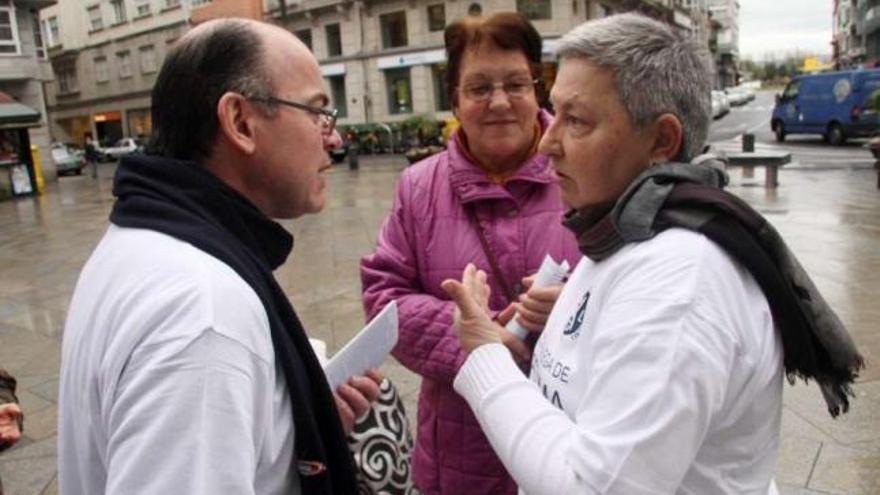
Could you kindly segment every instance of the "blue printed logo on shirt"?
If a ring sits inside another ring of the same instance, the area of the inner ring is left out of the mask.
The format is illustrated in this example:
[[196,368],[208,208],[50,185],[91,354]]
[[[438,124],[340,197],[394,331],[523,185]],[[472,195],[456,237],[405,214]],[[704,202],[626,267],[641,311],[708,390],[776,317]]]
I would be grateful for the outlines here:
[[574,315],[571,316],[566,324],[563,335],[570,336],[573,338],[577,337],[585,319],[585,314],[588,302],[590,298],[590,293],[588,290],[582,297],[579,303],[578,308]]

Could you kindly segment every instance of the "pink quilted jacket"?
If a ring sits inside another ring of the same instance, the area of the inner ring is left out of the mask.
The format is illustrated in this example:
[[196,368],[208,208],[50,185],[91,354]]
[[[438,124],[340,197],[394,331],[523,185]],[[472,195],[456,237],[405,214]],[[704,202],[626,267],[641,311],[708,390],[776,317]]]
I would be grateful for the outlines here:
[[[515,494],[516,487],[491,448],[466,402],[452,390],[452,381],[465,358],[452,325],[453,304],[439,285],[445,278],[460,278],[464,266],[471,261],[488,274],[492,292],[489,308],[498,312],[508,305],[481,246],[476,228],[471,222],[463,206],[472,202],[508,284],[518,286],[523,277],[536,272],[545,254],[549,253],[557,260],[567,259],[573,267],[581,257],[572,234],[559,223],[564,209],[560,201],[558,187],[548,159],[539,153],[526,162],[504,186],[492,183],[482,171],[466,159],[452,138],[448,150],[424,160],[403,171],[399,179],[393,206],[380,231],[375,252],[361,259],[361,271],[365,311],[370,318],[392,300],[398,301],[401,337],[392,354],[406,367],[423,377],[418,405],[418,430],[412,470],[415,482],[426,494]],[[546,128],[551,116],[541,113],[542,128]]]

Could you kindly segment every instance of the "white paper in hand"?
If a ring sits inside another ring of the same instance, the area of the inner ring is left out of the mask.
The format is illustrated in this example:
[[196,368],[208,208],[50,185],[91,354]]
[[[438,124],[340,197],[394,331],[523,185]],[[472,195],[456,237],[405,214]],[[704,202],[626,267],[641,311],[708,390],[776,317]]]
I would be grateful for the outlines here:
[[[543,287],[549,285],[561,283],[570,268],[567,260],[563,260],[561,264],[557,263],[549,254],[545,256],[533,282],[533,287]],[[518,312],[511,319],[506,326],[507,330],[523,340],[528,336],[529,331],[517,322]]]
[[392,301],[350,341],[330,359],[324,370],[332,390],[336,390],[339,385],[347,381],[351,376],[364,374],[369,368],[377,368],[385,359],[397,342],[398,336],[398,314],[396,302]]

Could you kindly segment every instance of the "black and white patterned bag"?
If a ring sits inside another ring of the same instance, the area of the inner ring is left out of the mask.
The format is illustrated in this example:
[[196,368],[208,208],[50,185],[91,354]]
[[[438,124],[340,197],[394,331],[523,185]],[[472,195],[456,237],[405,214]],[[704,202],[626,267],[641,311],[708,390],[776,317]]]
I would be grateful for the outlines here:
[[411,477],[411,458],[414,442],[401,398],[391,381],[386,378],[380,384],[380,394],[368,413],[358,420],[348,438],[349,445],[358,469],[358,490],[360,495],[419,495],[418,489],[413,485]]

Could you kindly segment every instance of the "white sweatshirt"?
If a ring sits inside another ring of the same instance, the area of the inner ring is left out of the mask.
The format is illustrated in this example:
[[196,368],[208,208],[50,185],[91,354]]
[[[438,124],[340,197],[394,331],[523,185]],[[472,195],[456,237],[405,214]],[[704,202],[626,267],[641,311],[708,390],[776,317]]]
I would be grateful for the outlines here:
[[782,405],[782,350],[766,300],[751,275],[702,234],[671,228],[649,241],[627,246],[599,264],[584,258],[576,268],[558,300],[533,354],[531,382],[517,369],[507,349],[498,343],[475,348],[455,379],[455,389],[469,402],[494,448],[523,491],[528,494],[767,494],[774,468]]
[[59,482],[61,495],[140,494],[287,494],[299,492],[298,476],[291,468],[294,436],[290,396],[282,373],[277,369],[267,315],[255,292],[227,265],[184,242],[154,231],[111,226],[83,269],[72,300],[63,338],[59,410]]

